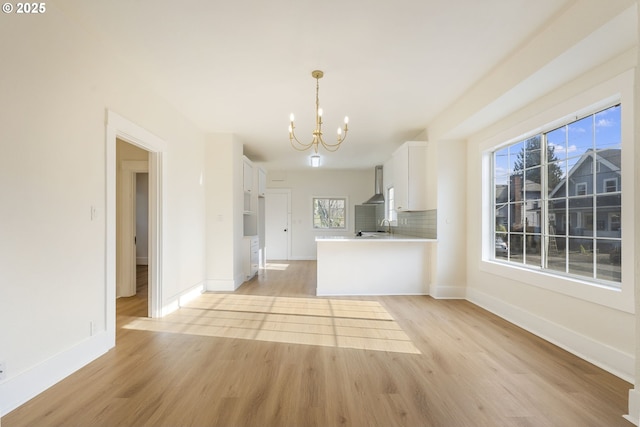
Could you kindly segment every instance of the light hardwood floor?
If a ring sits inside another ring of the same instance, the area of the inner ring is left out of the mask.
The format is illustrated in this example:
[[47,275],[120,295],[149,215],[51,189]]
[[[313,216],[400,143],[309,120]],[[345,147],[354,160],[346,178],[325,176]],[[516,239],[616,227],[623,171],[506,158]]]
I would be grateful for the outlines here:
[[[385,426],[564,426],[632,426],[621,417],[627,410],[627,394],[632,385],[465,301],[438,300],[416,296],[357,298],[340,298],[349,301],[370,301],[379,304],[393,319],[377,319],[383,329],[395,325],[412,343],[419,353],[350,348],[337,345],[338,339],[319,345],[298,344],[258,338],[267,323],[276,329],[312,322],[304,329],[309,336],[317,333],[316,318],[335,327],[350,317],[343,313],[290,313],[281,303],[312,298],[315,288],[315,262],[300,261],[275,263],[232,295],[233,306],[221,303],[219,297],[199,301],[162,321],[140,319],[147,313],[144,294],[118,301],[116,348],[1,419],[4,426]],[[239,305],[238,295],[252,303],[268,301],[272,309],[248,310]],[[366,325],[353,334],[380,332]],[[224,334],[241,331],[243,338],[231,338]],[[395,333],[379,340],[400,339]],[[131,327],[150,323],[154,328]],[[366,313],[359,320],[371,321]],[[264,316],[280,316],[277,321]]]

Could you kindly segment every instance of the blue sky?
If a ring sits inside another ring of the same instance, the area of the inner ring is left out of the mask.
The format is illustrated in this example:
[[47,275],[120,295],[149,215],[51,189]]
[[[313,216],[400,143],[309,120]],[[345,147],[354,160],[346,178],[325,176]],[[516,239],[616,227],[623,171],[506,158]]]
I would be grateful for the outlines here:
[[[600,150],[614,148],[621,149],[621,106],[617,105],[564,126],[551,131],[547,133],[547,143],[554,148],[555,157],[559,160],[558,165],[565,175],[588,149]],[[495,184],[507,184],[509,173],[514,170],[517,156],[524,146],[524,140],[515,144],[497,151],[495,157]]]

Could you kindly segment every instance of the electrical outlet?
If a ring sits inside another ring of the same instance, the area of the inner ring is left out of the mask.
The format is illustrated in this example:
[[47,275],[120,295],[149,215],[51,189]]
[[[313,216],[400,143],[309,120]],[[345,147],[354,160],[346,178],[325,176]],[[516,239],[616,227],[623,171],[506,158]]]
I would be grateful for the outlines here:
[[6,364],[4,361],[0,361],[0,381],[4,380],[6,377]]

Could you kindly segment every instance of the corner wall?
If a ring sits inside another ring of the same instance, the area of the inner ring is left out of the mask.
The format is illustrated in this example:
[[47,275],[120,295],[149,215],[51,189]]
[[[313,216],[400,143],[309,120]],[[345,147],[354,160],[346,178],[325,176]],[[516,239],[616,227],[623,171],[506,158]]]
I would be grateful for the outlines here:
[[206,171],[205,175],[206,199],[206,290],[213,291],[233,291],[243,283],[242,267],[242,246],[243,226],[242,207],[243,203],[242,174],[242,143],[232,134],[211,134],[208,139],[205,153]]
[[[625,418],[637,425],[640,425],[640,274],[635,274],[635,311],[636,315],[635,320],[635,388],[629,391],[629,409]],[[635,104],[640,110],[640,66],[635,66],[635,75],[634,96]],[[634,117],[634,140],[637,147],[640,143],[640,114],[636,113]],[[635,232],[634,239],[635,253],[640,255],[640,226],[637,226]],[[636,197],[634,209],[635,214],[634,217],[637,224],[640,216],[640,197]],[[640,188],[640,168],[636,167],[634,177],[636,188]],[[634,165],[640,165],[640,149],[636,149],[634,161]],[[635,271],[640,273],[640,258],[636,257],[635,264]],[[640,24],[640,3],[637,7],[637,19]],[[640,44],[637,45],[636,51],[637,58],[640,58]],[[638,25],[638,38],[640,41],[640,25]]]

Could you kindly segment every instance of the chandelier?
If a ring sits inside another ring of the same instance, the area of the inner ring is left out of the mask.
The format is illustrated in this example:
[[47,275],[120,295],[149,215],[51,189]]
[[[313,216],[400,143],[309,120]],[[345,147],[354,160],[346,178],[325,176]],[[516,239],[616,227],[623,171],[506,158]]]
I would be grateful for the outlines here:
[[[322,130],[322,116],[323,112],[319,105],[319,79],[323,77],[323,71],[318,70],[314,70],[311,74],[316,81],[315,129],[313,132],[313,138],[311,142],[307,144],[301,143],[296,136],[294,131],[295,127],[294,122],[294,115],[290,114],[289,137],[290,141],[293,148],[299,151],[303,151],[313,147],[316,154],[318,153],[319,144],[321,145],[328,151],[332,152],[337,150],[345,139],[348,131],[348,117],[345,116],[343,128],[338,128],[337,133],[337,143],[332,144],[324,141]],[[318,160],[320,156],[313,156]]]

